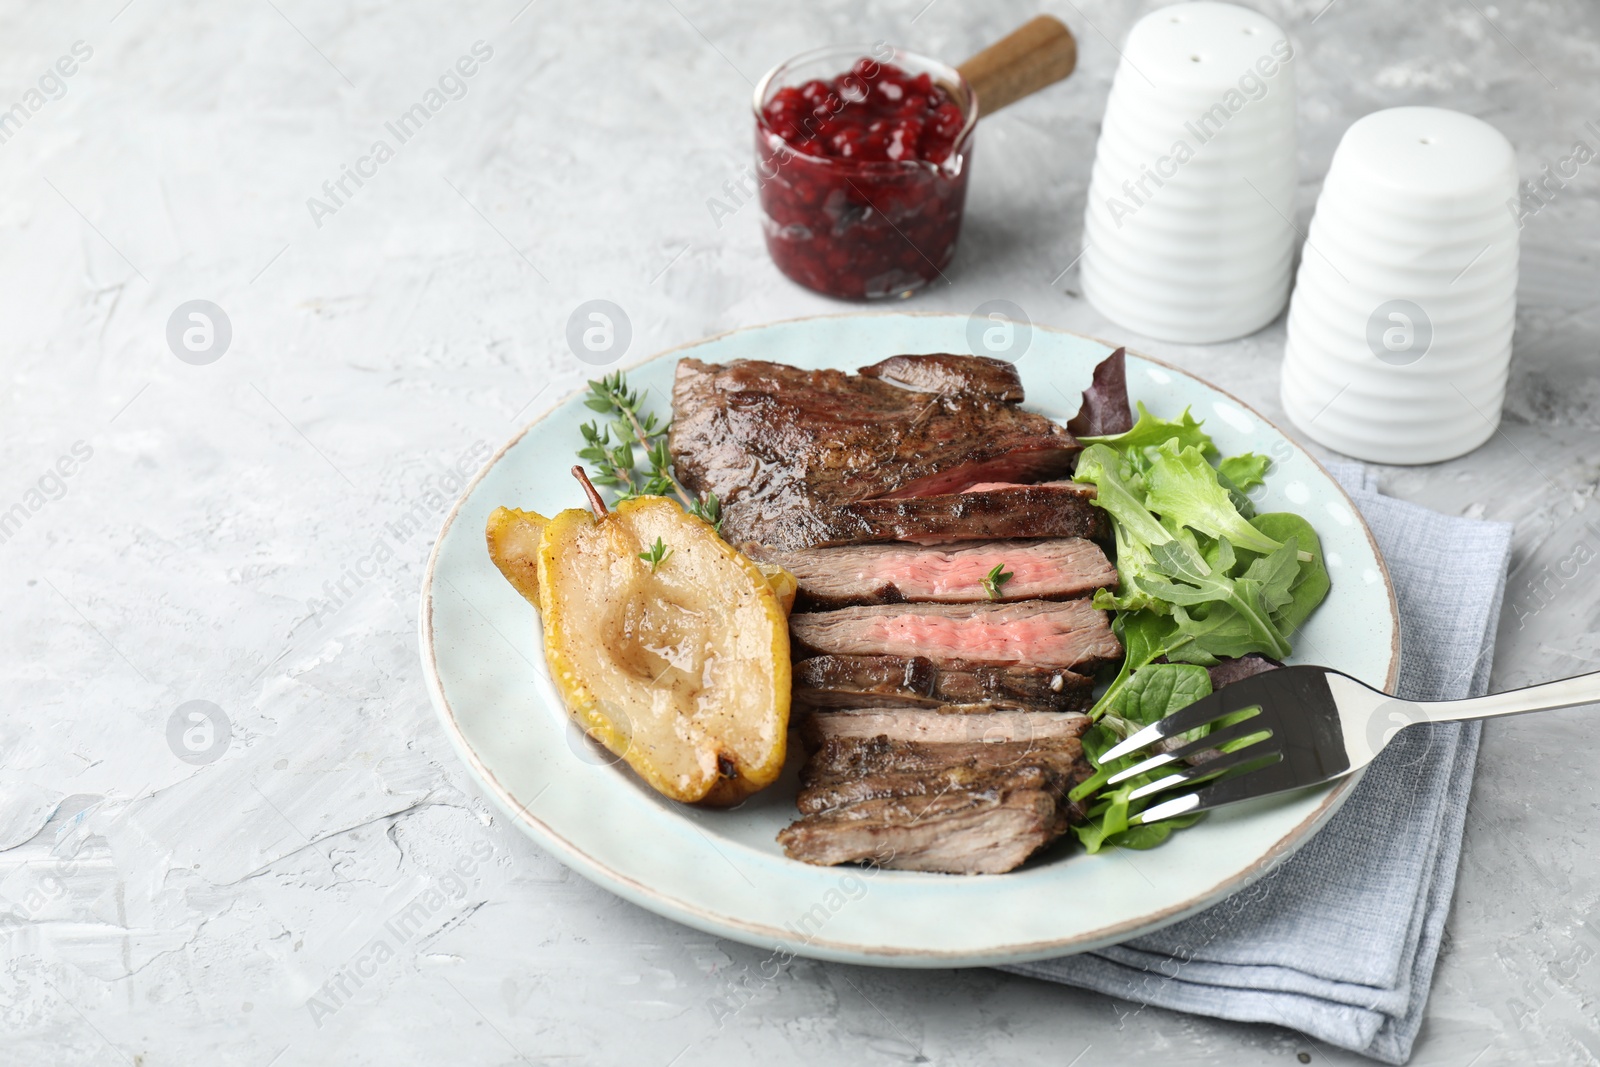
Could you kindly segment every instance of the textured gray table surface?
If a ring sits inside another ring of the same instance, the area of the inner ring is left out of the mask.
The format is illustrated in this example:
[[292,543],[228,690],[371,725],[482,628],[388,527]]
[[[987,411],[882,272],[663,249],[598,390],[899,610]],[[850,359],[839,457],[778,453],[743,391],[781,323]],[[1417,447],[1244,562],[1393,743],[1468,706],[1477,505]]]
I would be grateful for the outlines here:
[[[0,540],[0,1064],[305,1064],[821,1062],[1266,1064],[1357,1061],[1285,1030],[1211,1023],[988,971],[904,972],[798,962],[720,1026],[710,1005],[765,954],[673,925],[593,888],[491,814],[434,723],[416,661],[415,604],[422,564],[456,476],[585,375],[564,342],[568,314],[590,298],[616,301],[633,323],[629,359],[735,326],[841,309],[783,281],[765,259],[753,209],[723,189],[747,165],[749,81],[786,55],[828,42],[881,38],[960,57],[1036,12],[1028,0],[788,4],[653,0],[609,4],[124,0],[28,4],[1,4],[0,107],[23,104],[0,145],[1,509],[13,517]],[[1416,1064],[1599,1063],[1595,720],[1581,710],[1490,724],[1472,806],[1465,862]],[[1526,224],[1513,382],[1502,432],[1476,454],[1432,468],[1384,471],[1388,491],[1445,511],[1514,520],[1518,547],[1493,679],[1500,688],[1594,668],[1600,657],[1600,412],[1596,174],[1584,169]],[[1266,2],[1300,45],[1302,226],[1342,128],[1378,106],[1432,102],[1482,115],[1512,138],[1525,178],[1596,138],[1600,13],[1584,0],[1491,6],[1482,0]],[[1282,322],[1247,340],[1204,349],[1153,343],[1115,328],[1077,298],[1073,262],[1096,128],[1121,37],[1147,4],[1046,2],[1081,38],[1082,62],[1072,81],[984,123],[963,244],[949,281],[906,306],[966,313],[990,298],[1015,300],[1034,320],[1119,339],[1203,373],[1275,417]],[[165,339],[174,309],[195,298],[216,302],[232,323],[229,348],[209,366],[179,361]],[[209,766],[176,759],[168,722],[191,700],[222,708],[232,729]],[[403,145],[385,130],[481,40],[493,52]],[[421,893],[430,919],[381,961],[360,954],[378,924]],[[382,138],[395,152],[322,212],[307,205]]]

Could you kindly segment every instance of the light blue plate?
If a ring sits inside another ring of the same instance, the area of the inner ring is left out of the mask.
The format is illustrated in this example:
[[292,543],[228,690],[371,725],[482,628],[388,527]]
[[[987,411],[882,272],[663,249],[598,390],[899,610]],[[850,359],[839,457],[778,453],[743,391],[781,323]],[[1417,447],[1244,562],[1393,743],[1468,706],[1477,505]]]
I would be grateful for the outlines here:
[[[574,730],[545,674],[537,613],[505,582],[487,556],[483,532],[488,514],[500,504],[550,513],[585,504],[569,470],[588,410],[573,395],[510,440],[471,484],[444,523],[423,582],[420,623],[422,660],[443,725],[469,766],[505,813],[566,864],[629,901],[707,932],[815,958],[900,966],[969,966],[1011,963],[1088,950],[1145,933],[1197,911],[1251,883],[1303,844],[1344,799],[1349,783],[1223,810],[1148,853],[1111,850],[1092,857],[1066,843],[1009,875],[969,877],[809,866],[785,858],[773,835],[795,818],[794,753],[785,779],[733,811],[704,811],[665,801]],[[1129,394],[1166,417],[1191,407],[1227,454],[1254,450],[1275,460],[1259,510],[1295,510],[1310,520],[1322,536],[1333,591],[1297,639],[1297,661],[1327,664],[1380,687],[1392,688],[1399,665],[1398,621],[1387,572],[1358,513],[1336,482],[1313,458],[1239,401],[1175,367],[1129,355]],[[675,363],[683,355],[717,363],[748,357],[811,367],[855,368],[897,353],[969,352],[967,316],[890,313],[803,319],[735,331],[654,357],[628,372],[631,385],[649,389],[653,408],[665,415]],[[1098,340],[1035,326],[1020,366],[1030,408],[1063,420],[1074,414],[1093,367],[1112,347]]]

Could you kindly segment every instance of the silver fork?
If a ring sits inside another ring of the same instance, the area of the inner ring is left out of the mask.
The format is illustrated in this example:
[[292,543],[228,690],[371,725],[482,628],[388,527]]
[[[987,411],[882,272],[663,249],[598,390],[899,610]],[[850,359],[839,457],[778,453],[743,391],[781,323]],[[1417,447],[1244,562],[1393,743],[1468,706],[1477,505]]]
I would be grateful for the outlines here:
[[[1146,823],[1340,779],[1368,765],[1402,728],[1418,722],[1451,722],[1503,716],[1600,702],[1600,672],[1476,698],[1433,702],[1406,701],[1378,691],[1338,671],[1316,666],[1295,666],[1270,671],[1235,682],[1137,732],[1102,755],[1101,765],[1166,740],[1168,748],[1108,778],[1107,786],[1175,764],[1173,772],[1134,790],[1132,800],[1195,784],[1199,788],[1151,806],[1129,822]],[[1241,718],[1185,743],[1179,736],[1233,714]],[[1189,758],[1240,741],[1231,751],[1188,765]]]

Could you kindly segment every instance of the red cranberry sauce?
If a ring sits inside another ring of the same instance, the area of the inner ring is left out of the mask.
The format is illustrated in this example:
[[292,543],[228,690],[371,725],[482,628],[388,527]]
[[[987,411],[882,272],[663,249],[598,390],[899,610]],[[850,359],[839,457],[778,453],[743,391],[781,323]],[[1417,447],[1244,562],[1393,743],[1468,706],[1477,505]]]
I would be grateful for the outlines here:
[[828,81],[813,79],[801,85],[779,88],[761,112],[767,126],[797,150],[809,155],[861,161],[925,160],[937,164],[947,159],[966,121],[962,110],[926,72],[913,76],[895,66],[861,58],[846,72]]
[[769,251],[778,267],[793,280],[830,295],[857,299],[908,293],[937,277],[953,256],[964,206],[967,145],[956,146],[967,122],[961,107],[926,72],[913,75],[897,67],[863,58],[838,77],[779,88],[762,110],[757,137],[763,221]]

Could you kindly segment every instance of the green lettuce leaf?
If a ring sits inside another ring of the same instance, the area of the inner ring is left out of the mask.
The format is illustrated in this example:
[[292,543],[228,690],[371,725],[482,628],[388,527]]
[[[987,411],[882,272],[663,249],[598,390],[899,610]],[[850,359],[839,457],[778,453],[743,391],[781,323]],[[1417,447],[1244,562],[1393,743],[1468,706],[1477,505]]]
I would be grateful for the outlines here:
[[1110,514],[1121,532],[1126,534],[1128,541],[1149,545],[1167,542],[1171,536],[1145,505],[1143,493],[1130,486],[1129,479],[1124,475],[1122,457],[1106,445],[1094,444],[1080,454],[1074,477],[1076,481],[1094,484],[1097,490],[1093,503]]
[[1138,419],[1133,427],[1121,434],[1083,437],[1078,440],[1088,444],[1098,443],[1112,447],[1120,451],[1137,452],[1175,440],[1182,445],[1195,447],[1208,456],[1217,454],[1217,450],[1210,436],[1202,430],[1203,423],[1195,420],[1187,407],[1178,420],[1165,420],[1152,415],[1142,402],[1137,402]]
[[[1079,458],[1074,480],[1096,485],[1097,491],[1093,503],[1110,514],[1117,548],[1118,589],[1114,592],[1100,591],[1095,594],[1095,607],[1128,611],[1150,609],[1165,613],[1166,608],[1140,589],[1136,580],[1142,574],[1155,573],[1155,565],[1150,553],[1151,545],[1174,541],[1174,536],[1143,504],[1144,490],[1137,476],[1128,470],[1123,456],[1106,445],[1096,444],[1086,449]],[[1192,547],[1193,539],[1189,538],[1181,544],[1179,551],[1195,565],[1205,569],[1205,562]]]
[[1180,523],[1215,538],[1227,538],[1235,547],[1265,553],[1276,551],[1282,544],[1263,534],[1242,517],[1217,478],[1217,473],[1198,448],[1181,446],[1173,440],[1157,448],[1146,476],[1147,495],[1143,503],[1147,512],[1156,512],[1167,520]]
[[1270,464],[1269,458],[1252,452],[1222,459],[1218,465],[1219,474],[1239,490],[1243,491],[1264,483],[1264,476]]

